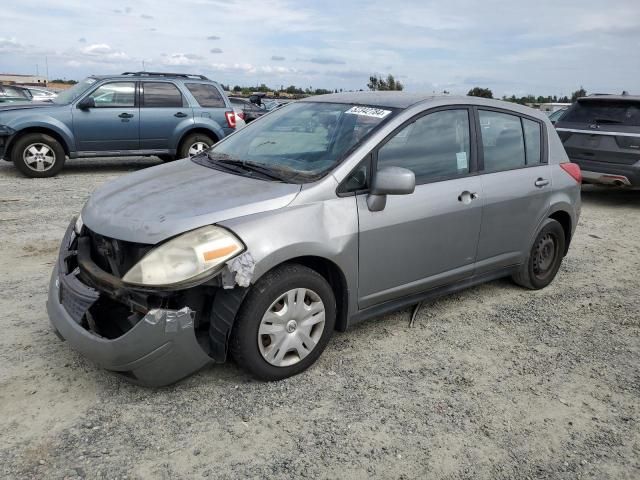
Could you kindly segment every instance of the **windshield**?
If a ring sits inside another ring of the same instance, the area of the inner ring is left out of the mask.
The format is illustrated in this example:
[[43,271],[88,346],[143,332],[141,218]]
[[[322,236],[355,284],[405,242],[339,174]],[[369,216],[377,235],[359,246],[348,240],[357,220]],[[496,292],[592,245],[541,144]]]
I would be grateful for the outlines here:
[[299,102],[282,107],[254,122],[208,150],[208,160],[213,163],[218,162],[259,165],[280,172],[291,172],[291,181],[313,180],[322,176],[340,162],[349,151],[374,129],[392,117],[392,109],[329,103]]
[[72,102],[88,89],[89,87],[97,81],[95,78],[89,77],[81,81],[76,84],[70,88],[61,92],[54,98],[52,98],[53,103],[60,104],[68,104]]

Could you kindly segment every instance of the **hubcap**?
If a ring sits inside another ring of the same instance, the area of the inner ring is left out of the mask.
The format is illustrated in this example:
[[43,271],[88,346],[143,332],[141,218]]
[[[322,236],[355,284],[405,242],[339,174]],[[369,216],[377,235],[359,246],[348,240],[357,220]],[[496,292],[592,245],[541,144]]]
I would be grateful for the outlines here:
[[194,156],[204,151],[209,148],[209,147],[210,146],[203,142],[197,142],[193,144],[192,144],[188,151],[189,156]]
[[26,147],[23,153],[23,160],[29,169],[39,172],[43,172],[49,170],[55,164],[56,158],[55,152],[47,145],[42,143],[33,143]]
[[303,288],[288,290],[272,303],[263,316],[258,331],[258,344],[261,355],[269,364],[280,367],[286,367],[297,363],[306,357],[315,348],[323,333],[325,322],[325,308],[321,299],[314,291]]
[[556,254],[556,245],[554,237],[550,234],[545,234],[538,242],[534,256],[534,273],[538,276],[543,276],[548,273],[554,262]]

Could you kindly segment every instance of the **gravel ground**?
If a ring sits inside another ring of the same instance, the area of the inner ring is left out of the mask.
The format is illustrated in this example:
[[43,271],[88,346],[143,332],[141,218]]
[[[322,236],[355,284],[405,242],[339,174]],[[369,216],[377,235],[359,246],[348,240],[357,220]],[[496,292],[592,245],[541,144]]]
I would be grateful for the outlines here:
[[97,185],[129,171],[158,163],[148,159],[70,161],[62,176],[36,181],[20,177],[11,164],[0,162],[0,355],[0,477],[5,478],[269,478],[426,478],[462,479],[567,478],[626,479],[640,478],[640,192],[584,188],[582,218],[570,251],[555,282],[543,291],[529,292],[501,280],[430,303],[421,310],[412,329],[408,327],[409,310],[367,322],[346,333],[337,333],[317,364],[306,373],[278,383],[255,382],[232,364],[210,367],[174,386],[157,390],[135,387],[97,368],[72,351],[51,332],[44,307],[49,276],[65,226]]

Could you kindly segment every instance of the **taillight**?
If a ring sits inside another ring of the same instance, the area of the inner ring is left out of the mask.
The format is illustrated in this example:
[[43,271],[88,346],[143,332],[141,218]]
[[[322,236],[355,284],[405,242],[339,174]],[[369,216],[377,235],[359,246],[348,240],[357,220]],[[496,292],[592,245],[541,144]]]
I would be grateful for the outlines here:
[[229,111],[224,113],[229,127],[235,129],[237,124],[236,117],[236,113],[232,111]]
[[566,162],[568,163],[560,163],[560,167],[570,175],[578,184],[582,183],[582,176],[581,171],[579,165],[572,163]]

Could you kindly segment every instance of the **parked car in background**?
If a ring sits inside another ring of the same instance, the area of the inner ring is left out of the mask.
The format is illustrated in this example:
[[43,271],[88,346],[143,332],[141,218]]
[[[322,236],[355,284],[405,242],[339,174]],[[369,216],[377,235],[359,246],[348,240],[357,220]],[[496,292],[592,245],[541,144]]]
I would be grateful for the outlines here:
[[138,383],[157,386],[172,383],[214,361],[224,362],[229,351],[239,365],[260,379],[275,380],[297,374],[316,362],[335,329],[344,330],[362,320],[497,278],[511,276],[518,285],[534,290],[551,284],[567,252],[580,214],[580,170],[570,162],[554,129],[545,114],[519,105],[474,97],[435,97],[395,92],[360,92],[311,97],[280,108],[194,157],[123,176],[97,189],[67,230],[51,280],[47,305],[52,326],[70,345],[100,365]]
[[186,157],[200,153],[237,128],[237,118],[228,99],[219,85],[203,76],[174,73],[126,72],[121,75],[91,76],[62,92],[50,102],[34,102],[29,105],[10,105],[0,109],[0,156],[10,161],[27,177],[50,177],[56,175],[63,167],[66,158],[141,155],[145,156],[156,155],[165,160]]
[[31,93],[33,101],[51,101],[53,98],[57,97],[57,93],[45,89],[30,87],[24,87]]
[[581,98],[558,120],[555,126],[571,161],[579,165],[583,172],[583,180],[587,183],[632,187],[640,187],[640,96],[624,95],[594,95]]
[[243,112],[244,116],[243,118],[246,123],[249,123],[254,120],[267,113],[268,113],[266,109],[259,106],[253,103],[246,99],[235,97],[230,97],[229,99],[234,107],[237,107]]
[[13,85],[0,85],[0,103],[30,102],[32,101],[32,95],[29,90],[24,88]]
[[548,114],[549,118],[549,119],[554,125],[561,118],[568,109],[568,107],[567,107],[557,110],[556,110]]

